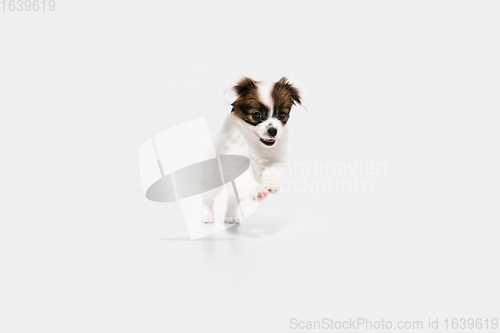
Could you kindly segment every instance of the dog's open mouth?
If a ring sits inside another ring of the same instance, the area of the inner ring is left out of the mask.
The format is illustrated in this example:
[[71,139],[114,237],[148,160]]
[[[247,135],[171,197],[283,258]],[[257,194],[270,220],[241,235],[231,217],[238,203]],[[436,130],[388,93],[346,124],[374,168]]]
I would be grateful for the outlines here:
[[276,140],[274,139],[264,139],[260,138],[260,141],[267,146],[271,146],[275,144]]

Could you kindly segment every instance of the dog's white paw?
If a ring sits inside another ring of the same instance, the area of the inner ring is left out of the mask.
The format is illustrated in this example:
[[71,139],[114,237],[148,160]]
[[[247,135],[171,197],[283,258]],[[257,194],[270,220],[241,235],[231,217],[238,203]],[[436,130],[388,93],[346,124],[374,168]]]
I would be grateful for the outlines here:
[[253,200],[255,200],[259,201],[264,199],[268,196],[269,192],[265,188],[261,186],[257,186],[255,191],[253,192],[251,196]]
[[226,216],[224,220],[225,223],[232,224],[236,224],[240,223],[240,219],[237,217],[230,216]]
[[279,165],[277,164],[265,169],[262,174],[261,182],[262,186],[267,192],[272,194],[276,193],[280,190],[280,186],[283,176]]
[[263,186],[268,192],[269,193],[273,194],[278,192],[280,189],[280,187],[278,183],[276,181],[275,183],[269,184],[263,184]]
[[267,190],[259,184],[258,183],[254,181],[253,183],[242,184],[238,186],[238,191],[240,200],[262,200],[266,198],[268,194],[268,190]]
[[264,191],[262,192],[260,192],[256,195],[257,196],[252,199],[256,200],[262,200],[266,198],[267,198],[268,192]]
[[212,211],[204,210],[201,215],[201,222],[206,223],[214,223],[215,219],[214,218],[214,212]]

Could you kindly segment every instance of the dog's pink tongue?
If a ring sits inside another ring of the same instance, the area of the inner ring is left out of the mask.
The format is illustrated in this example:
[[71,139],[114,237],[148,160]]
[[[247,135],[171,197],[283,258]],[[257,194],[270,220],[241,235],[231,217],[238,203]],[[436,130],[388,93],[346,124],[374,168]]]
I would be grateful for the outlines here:
[[268,139],[270,140],[267,139],[263,141],[268,142],[270,143],[276,141],[273,139]]

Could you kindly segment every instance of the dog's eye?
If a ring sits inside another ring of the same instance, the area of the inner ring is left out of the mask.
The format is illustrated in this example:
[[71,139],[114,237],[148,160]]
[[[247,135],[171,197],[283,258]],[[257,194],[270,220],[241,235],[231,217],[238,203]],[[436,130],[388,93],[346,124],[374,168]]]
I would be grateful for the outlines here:
[[254,120],[261,120],[262,116],[260,112],[256,112],[252,114]]
[[279,118],[281,119],[285,118],[286,114],[285,112],[280,112],[278,115]]

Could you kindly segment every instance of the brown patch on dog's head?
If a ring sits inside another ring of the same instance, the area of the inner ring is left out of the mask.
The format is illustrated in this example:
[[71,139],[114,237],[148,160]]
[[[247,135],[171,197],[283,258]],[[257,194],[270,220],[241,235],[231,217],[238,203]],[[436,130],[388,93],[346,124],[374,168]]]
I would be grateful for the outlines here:
[[273,105],[274,111],[273,116],[277,117],[281,122],[285,125],[288,120],[290,116],[290,112],[292,107],[296,103],[301,104],[301,98],[299,90],[290,83],[286,77],[282,77],[279,81],[275,83],[272,92]]
[[247,77],[243,77],[233,88],[238,96],[235,101],[231,104],[233,107],[231,111],[235,115],[243,120],[250,125],[255,126],[265,120],[270,114],[269,108],[260,101],[257,86],[259,82]]
[[256,126],[267,120],[278,119],[284,126],[289,119],[292,106],[296,104],[302,104],[302,97],[300,91],[295,86],[290,83],[286,77],[282,77],[280,80],[273,84],[268,84],[259,82],[247,77],[243,77],[232,89],[233,96],[232,110],[233,114],[252,126]]

